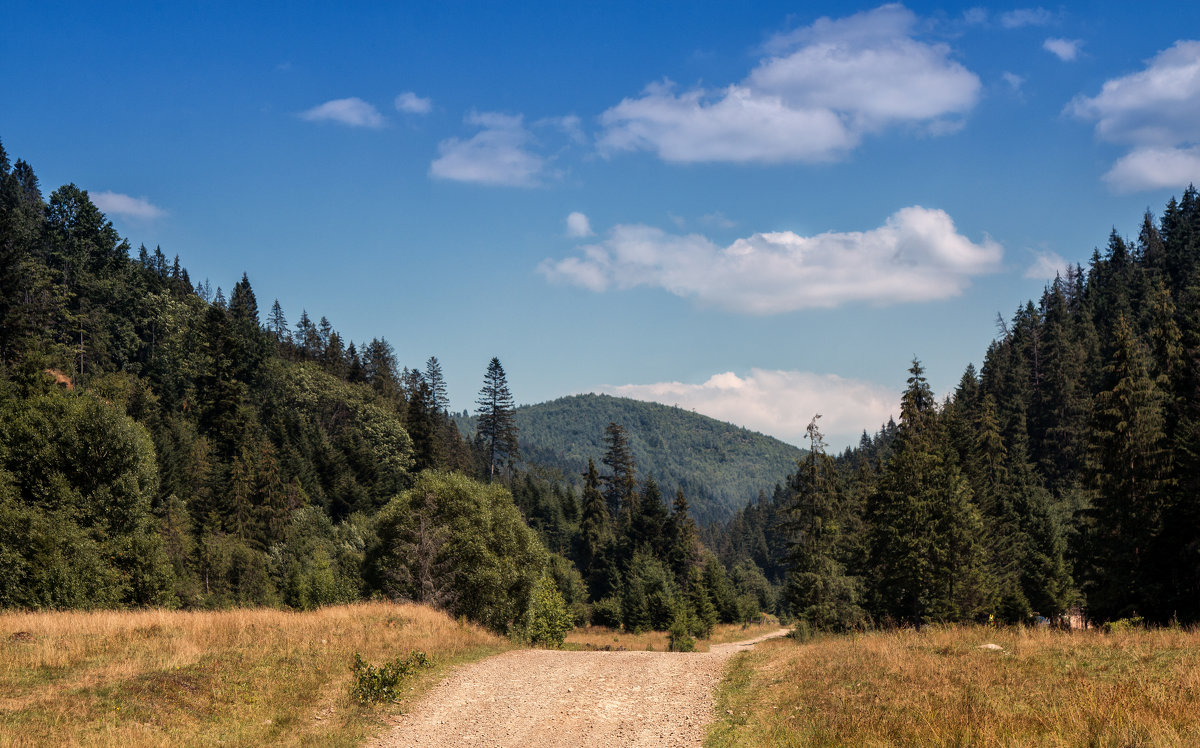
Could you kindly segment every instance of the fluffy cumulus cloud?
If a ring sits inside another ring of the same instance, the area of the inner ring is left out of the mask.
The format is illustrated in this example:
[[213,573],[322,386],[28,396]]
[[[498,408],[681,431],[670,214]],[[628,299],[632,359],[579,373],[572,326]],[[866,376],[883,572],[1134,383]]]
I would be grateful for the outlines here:
[[915,39],[916,15],[900,5],[889,5],[841,19],[822,18],[810,26],[776,36],[765,45],[767,56],[740,82],[721,89],[678,90],[669,80],[649,85],[638,97],[626,99],[602,114],[601,153],[646,149],[671,162],[817,162],[838,159],[857,146],[864,136],[894,126],[919,126],[934,134],[952,131],[977,101],[980,79],[952,58],[948,47]]
[[614,395],[678,406],[771,435],[794,444],[802,445],[806,426],[815,414],[822,414],[819,424],[832,451],[857,442],[863,430],[874,432],[899,410],[899,394],[874,384],[833,375],[796,371],[752,369],[745,377],[733,372],[718,373],[701,384],[670,382],[650,384],[632,384],[604,387],[604,391]]
[[989,239],[977,244],[958,233],[951,217],[943,211],[914,206],[897,211],[880,227],[864,232],[830,232],[808,237],[789,232],[757,233],[722,247],[698,234],[677,235],[644,225],[616,225],[601,242],[582,247],[579,255],[541,264],[540,271],[552,281],[576,285],[598,292],[612,288],[657,287],[676,295],[745,314],[769,315],[816,307],[831,308],[852,301],[886,304],[941,299],[961,294],[973,276],[996,270],[1002,255],[1001,247]]
[[1200,41],[1181,41],[1154,56],[1141,71],[1106,81],[1097,95],[1076,97],[1067,107],[1068,111],[1082,118],[1095,121],[1096,136],[1105,141],[1131,146],[1131,151],[1116,162],[1104,178],[1118,191],[1184,187],[1189,181],[1200,181]]
[[328,101],[301,113],[300,117],[305,120],[316,122],[329,121],[353,127],[378,128],[383,127],[385,121],[383,117],[375,107],[362,99],[354,97]]
[[566,217],[567,235],[571,237],[580,238],[592,236],[594,232],[592,231],[588,217],[584,214],[580,212],[572,212]]
[[165,216],[165,211],[154,205],[144,198],[137,198],[124,194],[106,191],[88,193],[91,200],[103,213],[130,218],[149,220]]
[[425,97],[421,97],[412,92],[405,92],[400,94],[395,98],[394,105],[398,111],[406,113],[423,115],[431,112],[432,108],[432,102],[430,98]]
[[1069,62],[1077,59],[1082,45],[1082,41],[1062,38],[1047,38],[1043,44],[1043,49],[1053,54],[1063,61]]
[[489,185],[530,187],[537,185],[545,164],[544,159],[531,150],[532,135],[524,125],[522,116],[472,112],[466,116],[466,124],[480,128],[479,132],[469,139],[450,138],[439,143],[439,157],[430,165],[430,174],[438,178]]

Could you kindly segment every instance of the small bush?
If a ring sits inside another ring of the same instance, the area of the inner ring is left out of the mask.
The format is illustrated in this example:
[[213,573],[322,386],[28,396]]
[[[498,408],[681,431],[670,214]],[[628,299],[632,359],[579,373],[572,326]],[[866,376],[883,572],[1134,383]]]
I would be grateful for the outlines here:
[[690,652],[695,650],[695,642],[690,632],[689,617],[685,609],[680,609],[675,615],[668,632],[669,650],[675,652]]
[[614,596],[597,601],[593,604],[591,618],[593,624],[613,628],[620,628],[622,619],[620,599]]
[[567,633],[573,628],[574,622],[552,577],[543,574],[532,592],[527,610],[524,629],[525,635],[532,644],[556,648],[561,647]]
[[1102,628],[1105,634],[1116,634],[1127,633],[1144,626],[1144,618],[1138,616],[1128,618],[1122,618],[1117,620],[1104,623]]
[[813,637],[814,633],[811,625],[808,620],[801,618],[795,620],[795,624],[788,636],[798,642],[802,643],[810,641]]
[[351,686],[351,697],[363,704],[397,701],[401,695],[401,687],[407,678],[422,670],[433,666],[433,662],[421,651],[412,650],[406,658],[398,658],[391,662],[378,667],[364,661],[359,653],[355,652],[352,670],[354,676]]

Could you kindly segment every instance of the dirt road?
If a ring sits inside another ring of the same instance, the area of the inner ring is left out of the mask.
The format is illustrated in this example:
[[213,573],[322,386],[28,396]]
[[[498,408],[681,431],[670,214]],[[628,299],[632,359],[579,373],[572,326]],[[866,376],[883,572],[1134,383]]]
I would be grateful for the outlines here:
[[458,669],[416,703],[376,745],[381,747],[534,746],[586,747],[700,746],[713,709],[713,690],[730,655],[761,640],[788,633],[784,629],[740,643],[713,645],[708,653],[688,653],[525,650],[507,653]]

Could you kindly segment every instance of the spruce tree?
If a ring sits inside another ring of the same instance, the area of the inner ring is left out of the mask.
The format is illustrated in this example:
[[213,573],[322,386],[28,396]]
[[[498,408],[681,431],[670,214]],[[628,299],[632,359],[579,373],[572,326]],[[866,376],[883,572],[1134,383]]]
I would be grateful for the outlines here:
[[1165,449],[1163,395],[1150,376],[1149,357],[1125,316],[1116,321],[1111,359],[1105,370],[1106,387],[1096,398],[1088,460],[1092,475],[1092,506],[1088,513],[1087,542],[1091,561],[1085,583],[1090,611],[1099,618],[1123,617],[1145,609],[1151,591],[1157,586],[1153,568],[1147,563],[1153,541],[1160,530],[1161,505],[1169,474],[1169,454]]
[[862,613],[858,603],[858,580],[848,577],[838,555],[841,533],[840,482],[834,460],[825,453],[825,444],[817,423],[821,415],[815,415],[806,428],[809,445],[808,452],[799,462],[798,469],[791,482],[792,495],[785,527],[789,535],[787,588],[786,595],[792,614],[817,630],[842,630],[861,621]]
[[448,412],[449,403],[446,384],[440,363],[436,356],[432,356],[426,361],[424,378],[430,390],[432,407],[436,413],[441,414]]
[[635,500],[637,493],[636,463],[629,447],[627,433],[620,424],[610,422],[605,431],[606,452],[601,461],[611,470],[608,475],[603,476],[604,494],[607,501],[610,514],[615,518],[627,515],[632,516],[632,504]]
[[493,357],[489,363],[477,402],[477,426],[476,437],[482,443],[488,466],[488,476],[494,479],[496,470],[520,458],[514,412],[514,402],[508,387],[504,370],[498,358]]

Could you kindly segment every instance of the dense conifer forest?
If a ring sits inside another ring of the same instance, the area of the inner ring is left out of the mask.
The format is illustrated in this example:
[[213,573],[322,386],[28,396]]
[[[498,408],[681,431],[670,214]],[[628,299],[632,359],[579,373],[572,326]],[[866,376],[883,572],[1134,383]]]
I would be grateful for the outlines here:
[[405,367],[387,340],[351,341],[303,308],[293,324],[277,301],[264,312],[245,274],[226,291],[192,279],[177,257],[125,243],[84,192],[70,183],[45,196],[31,167],[0,149],[0,608],[316,606],[377,596],[428,602],[503,631],[519,631],[539,582],[551,577],[574,621],[670,630],[679,640],[767,611],[823,629],[933,621],[1054,619],[1077,605],[1095,620],[1140,616],[1156,622],[1200,618],[1200,464],[1200,206],[1191,187],[1156,220],[1148,214],[1135,241],[1114,234],[1086,268],[1075,267],[1001,324],[979,371],[969,366],[955,391],[939,403],[914,360],[898,420],[840,455],[827,455],[815,417],[805,454],[790,456],[792,474],[719,525],[697,526],[691,500],[722,495],[695,475],[669,475],[674,490],[663,492],[625,424],[614,420],[594,429],[594,453],[574,455],[576,476],[540,466],[541,441],[522,453],[512,396],[499,359],[486,364],[472,432],[464,437],[450,415],[441,367],[435,356]]
[[752,563],[783,590],[786,609],[816,628],[841,628],[873,622],[1002,620],[1020,622],[1039,616],[1053,620],[1076,605],[1095,621],[1140,617],[1156,623],[1200,620],[1200,462],[1200,202],[1190,186],[1179,200],[1171,199],[1159,220],[1147,212],[1135,240],[1113,231],[1103,252],[1095,250],[1087,268],[1076,266],[1047,286],[1040,299],[1019,305],[1010,322],[1001,319],[979,372],[969,365],[955,390],[942,403],[933,398],[919,360],[912,363],[899,419],[835,458],[823,452],[817,420],[809,427],[812,449],[786,483],[745,508],[730,524],[709,536],[726,564]]

